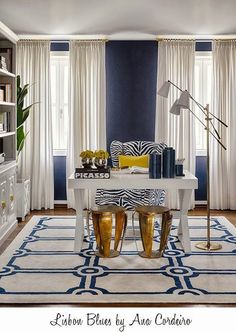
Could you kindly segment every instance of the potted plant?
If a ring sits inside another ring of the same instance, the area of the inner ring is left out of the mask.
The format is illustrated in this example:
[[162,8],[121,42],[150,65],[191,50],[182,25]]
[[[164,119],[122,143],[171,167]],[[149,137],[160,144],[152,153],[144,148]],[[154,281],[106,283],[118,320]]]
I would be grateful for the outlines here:
[[93,164],[93,162],[94,152],[90,150],[84,150],[86,151],[82,151],[80,154],[82,165],[85,168],[91,168]]
[[107,166],[107,160],[109,156],[109,153],[107,151],[103,150],[96,150],[94,154],[95,160],[94,162],[96,167],[99,168],[103,168]]

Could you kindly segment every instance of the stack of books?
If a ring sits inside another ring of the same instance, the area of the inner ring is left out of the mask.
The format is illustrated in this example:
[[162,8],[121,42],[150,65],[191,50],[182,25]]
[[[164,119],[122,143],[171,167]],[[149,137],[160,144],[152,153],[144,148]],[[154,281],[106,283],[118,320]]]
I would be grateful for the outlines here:
[[4,56],[0,55],[0,69],[7,70],[5,71],[9,70],[7,68],[6,60]]
[[91,169],[85,168],[75,168],[75,172],[74,175],[75,179],[109,179],[110,177],[110,167],[106,168],[89,168]]
[[11,102],[12,95],[11,92],[12,91],[11,84],[9,83],[0,83],[0,101]]
[[8,123],[7,118],[7,114],[5,111],[4,113],[0,113],[0,135],[7,132],[7,125]]
[[0,102],[3,101],[4,101],[4,90],[0,88]]

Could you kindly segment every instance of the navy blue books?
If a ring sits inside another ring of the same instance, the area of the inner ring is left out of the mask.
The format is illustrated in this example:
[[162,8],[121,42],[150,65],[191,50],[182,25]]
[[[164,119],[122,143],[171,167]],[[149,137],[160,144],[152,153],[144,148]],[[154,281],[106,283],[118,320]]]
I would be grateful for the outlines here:
[[168,147],[163,150],[163,177],[166,178],[174,178],[175,176],[175,151],[172,147]]
[[161,178],[161,173],[162,159],[162,155],[160,154],[150,154],[149,159],[149,178],[153,178],[153,179],[157,178]]

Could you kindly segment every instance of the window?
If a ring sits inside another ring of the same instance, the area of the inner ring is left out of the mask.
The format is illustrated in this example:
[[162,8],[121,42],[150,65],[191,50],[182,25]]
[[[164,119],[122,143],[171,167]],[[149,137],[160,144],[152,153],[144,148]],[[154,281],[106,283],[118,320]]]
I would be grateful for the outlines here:
[[[208,103],[211,108],[211,101],[212,79],[212,52],[196,52],[195,61],[195,91],[194,98],[204,106]],[[197,155],[206,155],[206,134],[203,125],[196,119],[195,126],[196,124],[196,149]],[[200,111],[198,107],[195,107],[195,112],[198,117],[205,123],[205,118],[204,114]]]
[[52,116],[53,138],[53,147],[54,155],[62,155],[66,154],[67,145],[68,127],[68,92],[69,76],[68,78],[69,70],[69,52],[51,52],[51,102]]

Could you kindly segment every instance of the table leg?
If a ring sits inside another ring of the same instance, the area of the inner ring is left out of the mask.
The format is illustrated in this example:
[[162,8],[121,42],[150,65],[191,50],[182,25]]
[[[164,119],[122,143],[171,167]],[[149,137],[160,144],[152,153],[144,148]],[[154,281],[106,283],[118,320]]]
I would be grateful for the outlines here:
[[192,193],[192,189],[179,189],[180,212],[180,220],[178,230],[178,236],[181,243],[186,254],[187,253],[191,253],[191,247],[188,222],[188,217],[187,215],[189,207],[191,197]]
[[75,202],[76,214],[76,220],[75,233],[74,252],[80,253],[79,252],[81,251],[83,242],[84,234],[84,225],[83,216],[84,196],[84,190],[82,189],[74,189]]

